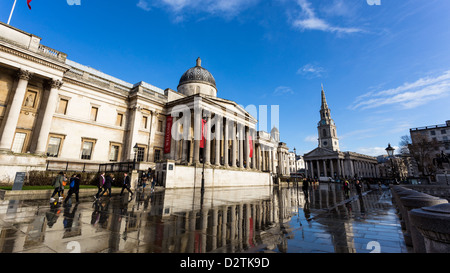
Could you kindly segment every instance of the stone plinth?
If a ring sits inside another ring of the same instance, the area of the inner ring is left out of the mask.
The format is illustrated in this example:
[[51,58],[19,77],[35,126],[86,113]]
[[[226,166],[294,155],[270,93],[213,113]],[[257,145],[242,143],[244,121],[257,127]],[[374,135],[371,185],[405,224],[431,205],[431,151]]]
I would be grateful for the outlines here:
[[405,197],[400,198],[403,207],[405,211],[404,214],[404,218],[406,226],[405,239],[406,241],[406,236],[411,236],[407,240],[411,239],[413,248],[415,253],[424,253],[426,252],[424,240],[423,236],[411,222],[409,218],[409,213],[412,209],[416,209],[424,207],[428,207],[436,205],[448,203],[448,201],[444,199],[421,193],[417,192],[415,194],[411,194]]
[[409,215],[412,223],[424,237],[425,247],[427,253],[450,253],[450,203],[446,203],[430,207],[426,207],[411,210]]

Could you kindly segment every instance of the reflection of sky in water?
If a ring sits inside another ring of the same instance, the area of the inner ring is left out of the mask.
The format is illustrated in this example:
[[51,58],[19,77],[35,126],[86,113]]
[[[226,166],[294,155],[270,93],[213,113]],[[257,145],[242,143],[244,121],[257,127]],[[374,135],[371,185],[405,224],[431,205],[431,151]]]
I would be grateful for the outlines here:
[[74,245],[82,252],[96,253],[101,252],[161,252],[165,253],[244,252],[368,252],[367,245],[371,240],[381,242],[381,252],[406,252],[398,221],[389,202],[380,202],[383,192],[373,191],[360,198],[354,195],[349,200],[345,198],[339,186],[334,184],[311,187],[308,203],[300,185],[298,189],[291,184],[291,188],[254,187],[240,188],[206,189],[203,195],[200,190],[185,189],[169,190],[163,192],[136,194],[132,201],[125,197],[114,196],[95,203],[90,198],[81,198],[81,203],[63,207],[59,204],[50,204],[45,200],[5,200],[0,202],[0,252],[69,252],[77,249]]

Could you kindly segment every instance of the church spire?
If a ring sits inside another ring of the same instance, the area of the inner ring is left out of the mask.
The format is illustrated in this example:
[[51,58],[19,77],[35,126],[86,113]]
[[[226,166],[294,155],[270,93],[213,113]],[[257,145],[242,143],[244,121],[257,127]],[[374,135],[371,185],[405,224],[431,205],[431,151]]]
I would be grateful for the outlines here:
[[328,109],[328,107],[325,94],[323,87],[323,83],[321,86],[322,88],[321,92],[322,100],[321,109]]

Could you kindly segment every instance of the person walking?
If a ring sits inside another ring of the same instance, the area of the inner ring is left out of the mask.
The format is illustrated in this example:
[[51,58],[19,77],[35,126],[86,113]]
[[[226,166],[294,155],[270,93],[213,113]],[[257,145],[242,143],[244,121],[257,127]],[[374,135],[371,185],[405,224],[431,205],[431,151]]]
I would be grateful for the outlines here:
[[124,179],[121,192],[120,195],[121,197],[125,189],[131,194],[132,197],[133,195],[133,193],[130,188],[131,188],[131,185],[130,178],[127,173],[124,173]]
[[100,194],[99,196],[103,196],[104,192],[105,194],[107,190],[108,192],[108,196],[111,197],[111,189],[113,181],[113,179],[112,174],[107,174],[105,178],[105,184],[103,186],[103,190]]
[[98,190],[95,196],[93,197],[96,199],[98,199],[101,192],[105,183],[105,174],[103,171],[100,176],[97,184]]
[[303,181],[302,189],[305,197],[305,200],[308,201],[309,199],[309,183],[308,179],[304,178]]
[[156,177],[155,172],[152,172],[151,177],[151,192],[154,192],[155,190],[156,181]]
[[357,192],[358,195],[361,195],[362,191],[362,184],[360,180],[356,180],[356,184],[355,185]]
[[58,195],[58,197],[61,198],[61,192],[63,185],[64,178],[64,174],[63,172],[59,172],[59,173],[53,181],[52,185],[54,188],[53,194],[51,195],[50,202],[54,202],[56,200],[53,198],[57,193]]
[[76,176],[71,178],[69,191],[64,201],[64,203],[65,205],[70,197],[71,199],[71,196],[74,192],[75,194],[77,204],[79,201],[79,188],[80,184],[81,174],[77,174]]
[[346,198],[348,198],[350,194],[350,186],[348,180],[345,180],[344,183],[343,188]]

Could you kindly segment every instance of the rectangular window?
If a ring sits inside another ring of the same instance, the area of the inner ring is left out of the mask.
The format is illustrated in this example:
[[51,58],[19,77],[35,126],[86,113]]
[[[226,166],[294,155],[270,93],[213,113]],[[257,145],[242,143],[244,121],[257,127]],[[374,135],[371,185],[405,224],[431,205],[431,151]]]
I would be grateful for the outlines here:
[[11,151],[15,153],[22,153],[23,151],[27,133],[22,133],[16,132],[11,150]]
[[430,131],[431,136],[432,135],[436,135],[436,132],[434,131]]
[[154,158],[154,162],[156,162],[160,160],[161,158],[161,150],[159,149],[155,149]]
[[163,132],[163,121],[159,120],[158,119],[158,124],[157,131],[159,132]]
[[66,99],[62,99],[62,97],[59,101],[58,108],[56,112],[60,114],[66,115],[67,110],[68,100]]
[[114,125],[118,126],[122,126],[123,122],[123,115],[122,113],[118,113],[116,119],[116,124]]
[[120,147],[119,145],[112,145],[111,148],[109,158],[109,160],[113,162],[117,162],[119,157],[119,153]]
[[442,129],[441,132],[441,134],[446,134],[446,130],[444,129]]
[[98,109],[97,107],[92,107],[91,110],[90,119],[93,121],[97,121]]
[[145,148],[143,147],[138,147],[137,155],[136,156],[136,160],[137,162],[141,162],[144,161],[145,153]]
[[60,149],[61,143],[61,138],[57,137],[50,137],[47,150],[47,156],[52,157],[58,157]]
[[88,141],[83,141],[82,148],[82,152],[81,159],[85,159],[90,160],[92,155],[92,153],[94,142]]
[[142,119],[142,128],[147,129],[148,119],[148,117],[147,116],[143,116]]

